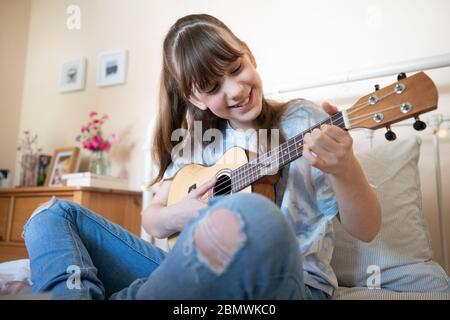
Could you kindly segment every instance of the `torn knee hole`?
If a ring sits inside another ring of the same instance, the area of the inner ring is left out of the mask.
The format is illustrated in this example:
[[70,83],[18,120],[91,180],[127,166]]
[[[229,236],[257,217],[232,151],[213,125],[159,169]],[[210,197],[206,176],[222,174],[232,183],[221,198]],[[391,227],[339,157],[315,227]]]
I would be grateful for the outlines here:
[[231,261],[234,255],[240,247],[240,243],[244,240],[244,236],[241,230],[241,223],[236,214],[226,209],[219,209],[210,213],[198,223],[194,232],[194,243],[197,248],[199,254],[211,269],[217,273],[222,273]]

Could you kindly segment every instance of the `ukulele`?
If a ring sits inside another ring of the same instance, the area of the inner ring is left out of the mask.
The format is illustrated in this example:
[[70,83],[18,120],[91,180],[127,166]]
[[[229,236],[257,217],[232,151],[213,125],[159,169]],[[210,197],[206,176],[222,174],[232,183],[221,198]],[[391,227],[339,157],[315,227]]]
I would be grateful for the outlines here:
[[[250,161],[247,151],[236,146],[227,150],[215,164],[208,167],[196,164],[187,165],[178,171],[173,180],[170,189],[168,199],[168,206],[175,204],[185,198],[189,192],[216,176],[217,180],[213,188],[206,192],[200,200],[207,201],[218,195],[223,195],[241,192],[256,192],[265,196],[275,202],[275,185],[280,176],[279,169],[302,156],[304,135],[319,127],[323,124],[335,125],[345,130],[351,130],[357,128],[365,128],[374,130],[384,127],[388,128],[385,136],[388,141],[396,140],[396,135],[390,128],[391,124],[410,118],[415,118],[414,129],[423,131],[427,125],[419,119],[419,115],[437,108],[438,93],[435,84],[423,71],[412,76],[408,77],[403,73],[399,74],[397,82],[381,89],[377,86],[375,91],[361,98],[350,108],[340,111],[308,129],[289,139],[283,143]],[[169,249],[173,249],[179,233],[176,233],[168,238]]]

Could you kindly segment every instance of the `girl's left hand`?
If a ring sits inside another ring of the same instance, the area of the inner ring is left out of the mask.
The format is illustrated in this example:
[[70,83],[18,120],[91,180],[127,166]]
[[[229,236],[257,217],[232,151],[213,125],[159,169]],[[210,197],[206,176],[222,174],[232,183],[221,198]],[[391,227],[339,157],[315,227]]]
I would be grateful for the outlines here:
[[[344,174],[354,159],[354,156],[352,148],[353,140],[348,132],[336,126],[325,124],[319,128],[314,129],[311,133],[307,133],[304,137],[304,142],[303,157],[307,160],[309,164],[329,174],[336,175]],[[322,107],[330,116],[338,112],[337,108],[327,102],[323,102]]]

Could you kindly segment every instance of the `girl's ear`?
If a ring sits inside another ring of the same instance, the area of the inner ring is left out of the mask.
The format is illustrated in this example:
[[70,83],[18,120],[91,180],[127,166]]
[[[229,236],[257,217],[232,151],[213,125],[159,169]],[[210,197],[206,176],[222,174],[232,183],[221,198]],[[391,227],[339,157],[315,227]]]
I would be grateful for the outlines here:
[[191,94],[188,100],[195,106],[200,109],[205,111],[206,110],[209,108],[193,94]]
[[246,43],[244,42],[243,41],[244,52],[245,50],[248,55],[251,61],[251,62],[256,69],[257,65],[257,64],[255,59],[250,49]]

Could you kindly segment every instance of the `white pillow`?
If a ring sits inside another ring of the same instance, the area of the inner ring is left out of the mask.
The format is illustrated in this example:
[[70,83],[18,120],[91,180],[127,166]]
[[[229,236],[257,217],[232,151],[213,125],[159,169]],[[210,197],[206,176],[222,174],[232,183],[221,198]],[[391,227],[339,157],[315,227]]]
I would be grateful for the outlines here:
[[336,245],[331,263],[337,277],[340,286],[351,287],[366,287],[369,278],[375,268],[379,268],[381,279],[381,288],[396,291],[412,291],[416,292],[433,291],[450,291],[450,282],[444,270],[438,264],[431,260],[432,256],[431,238],[424,218],[421,211],[421,199],[420,178],[417,164],[419,158],[421,141],[419,137],[415,136],[407,139],[386,143],[368,152],[356,154],[370,183],[377,187],[377,192],[382,208],[382,227],[376,238],[370,243],[365,243],[357,240],[345,231],[338,221],[334,218],[334,226],[336,234]]

